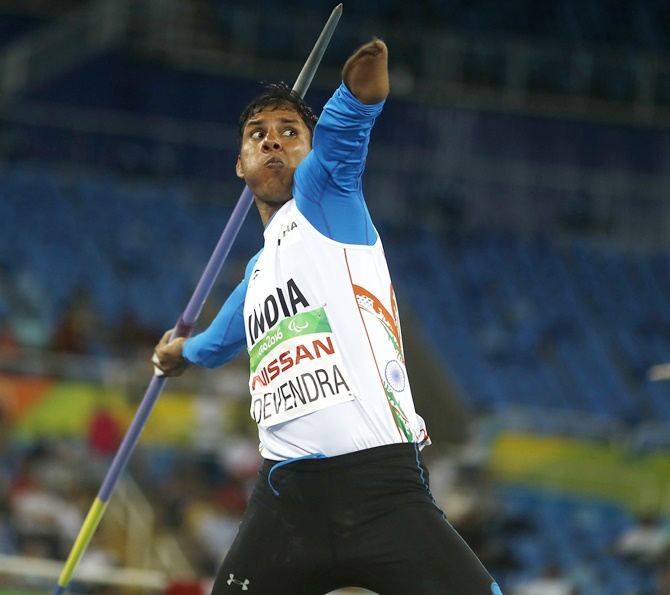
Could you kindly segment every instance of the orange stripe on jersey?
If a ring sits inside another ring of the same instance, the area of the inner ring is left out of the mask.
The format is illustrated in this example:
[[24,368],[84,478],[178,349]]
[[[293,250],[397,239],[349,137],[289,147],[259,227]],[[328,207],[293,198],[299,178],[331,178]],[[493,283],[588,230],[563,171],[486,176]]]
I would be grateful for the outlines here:
[[[399,329],[397,322],[397,308],[395,307],[396,316],[392,316],[378,298],[364,288],[352,283],[359,306],[365,309],[379,319],[395,337],[399,350],[402,350],[400,338]],[[392,285],[391,292],[392,298],[394,295]],[[395,298],[391,301],[395,305]]]
[[[347,250],[343,249],[346,266],[352,288],[358,307],[359,314],[367,337],[371,353],[375,363],[382,388],[385,392],[384,384],[372,345],[366,324],[363,318],[361,302],[358,295],[363,295],[371,299],[374,303],[378,305],[382,312],[386,314],[388,321],[393,320],[388,316],[388,312],[377,298],[358,285],[354,284],[348,261]],[[406,439],[396,420],[391,403],[387,398],[387,403],[393,420],[397,430],[401,438]],[[369,308],[364,308],[382,320],[381,315]],[[393,325],[395,331],[394,336],[398,338],[397,326]]]

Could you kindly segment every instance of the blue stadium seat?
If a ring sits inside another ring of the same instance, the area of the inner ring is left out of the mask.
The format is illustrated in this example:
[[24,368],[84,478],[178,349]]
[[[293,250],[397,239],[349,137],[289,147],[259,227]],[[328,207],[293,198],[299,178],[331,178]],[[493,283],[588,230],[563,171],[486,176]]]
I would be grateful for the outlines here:
[[538,407],[577,412],[582,411],[633,425],[659,414],[665,420],[670,399],[663,398],[664,385],[642,383],[648,367],[670,352],[670,332],[662,333],[653,313],[666,310],[662,307],[667,284],[668,259],[663,253],[642,261],[611,249],[596,250],[579,242],[559,251],[545,241],[527,242],[514,237],[485,233],[469,238],[451,238],[448,244],[436,241],[425,234],[408,238],[402,254],[407,263],[424,263],[420,267],[399,266],[399,285],[411,294],[427,333],[441,347],[438,351],[473,409],[495,411],[510,406]]

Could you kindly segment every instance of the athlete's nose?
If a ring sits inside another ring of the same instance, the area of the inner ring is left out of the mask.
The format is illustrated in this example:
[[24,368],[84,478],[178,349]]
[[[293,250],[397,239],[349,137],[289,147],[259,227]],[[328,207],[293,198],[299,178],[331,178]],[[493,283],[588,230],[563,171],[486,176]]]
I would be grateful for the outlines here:
[[272,150],[281,150],[282,146],[281,142],[281,138],[273,129],[269,130],[264,139],[263,146],[264,151]]

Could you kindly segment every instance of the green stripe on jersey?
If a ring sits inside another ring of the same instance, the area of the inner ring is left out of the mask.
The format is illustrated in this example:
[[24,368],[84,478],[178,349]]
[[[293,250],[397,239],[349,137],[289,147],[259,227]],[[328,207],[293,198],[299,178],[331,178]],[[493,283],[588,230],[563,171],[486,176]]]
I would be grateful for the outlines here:
[[268,353],[284,342],[294,338],[317,333],[332,332],[328,319],[323,308],[317,309],[297,314],[281,321],[266,333],[250,351],[250,368],[252,373],[256,370],[257,366]]

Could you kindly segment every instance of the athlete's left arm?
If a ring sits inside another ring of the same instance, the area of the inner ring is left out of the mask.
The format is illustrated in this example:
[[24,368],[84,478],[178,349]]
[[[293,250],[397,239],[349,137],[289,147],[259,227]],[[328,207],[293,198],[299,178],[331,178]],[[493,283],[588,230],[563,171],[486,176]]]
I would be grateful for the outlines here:
[[376,40],[358,49],[343,67],[343,82],[326,105],[315,128],[312,151],[295,172],[294,195],[298,208],[314,227],[329,238],[346,243],[372,245],[378,239],[362,193],[361,177],[364,170],[371,130],[377,117],[381,111],[388,92],[387,50],[383,42]]

